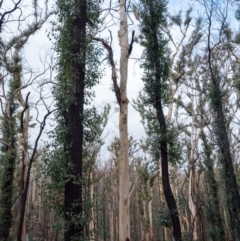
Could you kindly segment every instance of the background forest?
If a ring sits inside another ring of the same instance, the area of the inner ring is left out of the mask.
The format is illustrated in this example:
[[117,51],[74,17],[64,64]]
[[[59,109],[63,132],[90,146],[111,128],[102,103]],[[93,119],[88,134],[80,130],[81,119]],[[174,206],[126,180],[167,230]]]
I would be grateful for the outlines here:
[[7,241],[171,241],[240,241],[240,235],[240,80],[240,8],[238,0],[197,0],[178,2],[174,0],[58,0],[0,0],[0,183],[0,241]]

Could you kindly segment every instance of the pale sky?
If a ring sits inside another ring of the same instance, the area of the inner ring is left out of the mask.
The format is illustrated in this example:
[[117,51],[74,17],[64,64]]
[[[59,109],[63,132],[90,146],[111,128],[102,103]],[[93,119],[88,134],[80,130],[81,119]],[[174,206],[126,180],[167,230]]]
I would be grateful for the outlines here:
[[[141,57],[143,49],[136,43],[134,43],[132,54],[129,63],[128,84],[127,89],[129,102],[129,135],[133,135],[133,137],[138,139],[142,137],[144,133],[139,114],[134,110],[131,104],[133,99],[136,99],[139,92],[143,88],[143,84],[141,80],[141,75],[142,71],[139,67],[139,63],[135,60]],[[116,98],[114,92],[110,89],[112,88],[111,71],[110,66],[106,65],[105,68],[105,72],[103,77],[99,84],[94,87],[96,97],[93,103],[96,107],[101,107],[105,104],[110,103],[112,107],[107,127],[104,134],[108,133],[108,140],[112,140],[114,136],[118,136],[118,114],[115,110],[118,106],[116,103]],[[51,31],[51,25],[48,21],[40,31],[30,38],[23,52],[23,55],[27,60],[29,68],[33,69],[36,74],[40,72],[43,68],[43,65],[40,60],[40,55],[43,61],[46,57],[51,58],[51,52],[52,44],[46,35]],[[184,12],[188,8],[189,4],[193,4],[198,1],[178,0],[169,0],[168,9],[171,14],[177,13],[181,8]],[[118,25],[110,28],[113,36],[113,43],[114,59],[118,65],[119,59],[119,51],[120,49],[117,36]],[[33,0],[23,0],[22,6],[28,6],[22,14],[27,15],[31,12],[30,6]],[[33,92],[32,88],[27,88],[24,92],[25,96],[29,90],[31,91],[30,100],[32,103],[38,99],[38,94]],[[129,36],[131,36],[131,31],[135,29],[137,35],[137,25],[138,23],[132,15],[130,16],[134,22],[134,25],[129,25]],[[8,31],[10,37],[12,31],[14,32],[15,23],[12,23],[6,31]],[[31,139],[36,139],[34,138],[38,132],[37,128],[31,131]],[[109,36],[107,31],[101,33],[101,38],[106,38]],[[45,91],[50,93],[51,86],[47,85]],[[43,9],[45,1],[39,1]],[[36,113],[33,108],[30,113],[35,116]],[[45,134],[42,139],[48,140]],[[47,132],[52,128],[48,125]],[[194,9],[197,13],[200,9]],[[176,33],[174,37],[178,37]],[[55,2],[51,0],[50,3]],[[49,103],[52,101],[48,99]],[[43,108],[42,113],[43,115]]]
[[[134,43],[133,49],[129,63],[128,83],[127,90],[129,102],[129,134],[138,139],[144,135],[142,124],[140,122],[140,117],[136,110],[132,106],[132,100],[137,98],[139,91],[143,89],[143,84],[141,80],[141,75],[142,71],[139,67],[139,63],[136,59],[140,58],[142,54],[143,48],[136,43]],[[52,42],[48,39],[47,35],[51,30],[51,25],[49,20],[41,30],[37,32],[34,36],[31,36],[23,52],[24,59],[26,59],[28,68],[30,68],[37,74],[41,72],[44,66],[40,60],[40,57],[43,61],[46,56],[51,57]],[[109,120],[104,135],[108,132],[109,140],[113,139],[114,136],[118,136],[118,112],[115,111],[117,107],[115,93],[110,89],[112,88],[111,71],[111,67],[107,65],[105,68],[104,75],[99,84],[94,87],[94,91],[96,92],[96,97],[93,103],[96,107],[101,107],[107,103],[111,103],[112,107]],[[118,25],[110,27],[113,37],[112,47],[114,52],[114,60],[116,61],[118,68],[120,46],[118,40]],[[188,8],[188,1],[181,0],[183,1],[170,0],[168,6],[170,13],[176,13],[181,9]],[[31,3],[32,5],[32,0],[23,0],[22,5],[24,8],[23,15],[26,16],[32,12]],[[38,93],[33,91],[31,87],[29,87],[22,92],[26,95],[31,90],[29,101],[33,103],[38,99]],[[133,26],[129,20],[129,36],[131,35],[132,30],[135,30],[137,36],[138,22],[131,14],[131,18],[134,22]],[[9,28],[7,30],[10,34],[7,36],[12,36],[10,32],[14,32],[14,27],[16,30],[16,23],[8,24]],[[39,132],[37,128],[31,131],[31,139],[35,140],[34,136]],[[108,38],[108,30],[99,35],[104,38]],[[34,116],[36,115],[36,111],[32,108],[30,113]],[[43,10],[44,7],[44,1],[39,1]],[[46,91],[50,91],[51,85],[46,86]],[[48,124],[47,132],[52,128]],[[45,134],[42,139],[48,139]],[[53,0],[49,1],[50,5],[54,2]],[[42,109],[41,115],[43,113],[44,107]],[[48,10],[52,10],[50,6]],[[52,100],[48,100],[50,104]],[[130,36],[128,41],[130,42]],[[53,20],[52,16],[51,20]]]

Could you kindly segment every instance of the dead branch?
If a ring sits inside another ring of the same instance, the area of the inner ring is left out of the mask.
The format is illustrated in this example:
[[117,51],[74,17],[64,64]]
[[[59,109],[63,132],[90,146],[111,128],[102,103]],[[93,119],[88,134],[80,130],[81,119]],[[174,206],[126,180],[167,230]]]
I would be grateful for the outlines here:
[[109,59],[110,64],[112,68],[112,78],[114,89],[115,94],[117,99],[117,101],[120,107],[121,101],[121,95],[119,86],[117,82],[117,78],[116,67],[113,58],[113,53],[112,48],[104,39],[100,38],[93,38],[93,40],[101,42],[106,50],[108,51]]

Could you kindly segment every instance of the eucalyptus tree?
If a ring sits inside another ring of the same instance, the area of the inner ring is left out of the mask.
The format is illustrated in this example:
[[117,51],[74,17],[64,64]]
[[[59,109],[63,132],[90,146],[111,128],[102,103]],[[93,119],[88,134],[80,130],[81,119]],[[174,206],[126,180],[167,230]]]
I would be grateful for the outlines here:
[[[232,154],[231,154],[229,138],[227,112],[225,107],[224,100],[228,91],[228,86],[225,85],[228,81],[229,75],[224,73],[223,62],[227,60],[231,61],[229,57],[229,53],[228,49],[231,49],[227,40],[231,31],[229,31],[227,20],[228,11],[225,10],[228,8],[229,1],[228,1],[222,5],[218,2],[212,1],[202,1],[201,3],[205,10],[207,24],[207,29],[206,36],[207,40],[206,45],[207,48],[206,53],[206,59],[208,66],[208,77],[211,81],[211,86],[209,94],[211,102],[211,107],[213,111],[213,117],[214,121],[213,126],[213,130],[216,138],[216,142],[219,148],[221,155],[221,162],[223,169],[226,188],[227,196],[228,209],[230,217],[230,224],[233,232],[234,238],[237,241],[240,237],[240,196],[233,164]],[[227,43],[230,48],[225,48]],[[217,33],[218,38],[215,38]]]
[[[187,223],[188,232],[193,234],[193,241],[198,239],[197,225],[198,208],[196,204],[196,194],[195,190],[196,182],[196,168],[195,153],[198,143],[198,137],[201,131],[201,127],[198,134],[197,131],[198,127],[196,127],[195,121],[197,114],[197,107],[195,107],[196,94],[195,81],[192,76],[196,70],[194,65],[195,61],[195,56],[197,52],[197,48],[202,37],[202,31],[203,22],[201,18],[194,19],[192,15],[193,7],[191,7],[186,10],[184,18],[181,10],[176,14],[168,14],[168,23],[162,26],[161,25],[161,30],[166,34],[168,39],[174,50],[171,55],[170,62],[169,89],[169,97],[168,113],[166,117],[167,124],[171,120],[174,104],[177,108],[174,121],[178,129],[181,130],[187,129],[190,124],[192,130],[185,133],[191,133],[187,140],[190,144],[189,169],[188,207],[191,213]],[[191,117],[191,124],[182,121],[178,116],[178,108],[180,104],[183,104],[181,114],[186,111],[187,116]],[[180,38],[176,40],[173,36],[176,30]],[[190,103],[186,103],[186,98],[190,98]],[[182,101],[184,98],[184,104]]]
[[[186,110],[188,104],[182,102],[185,90],[184,86],[187,86],[187,91],[190,87],[189,82],[190,82],[189,77],[191,71],[189,65],[192,60],[192,58],[196,53],[196,48],[201,40],[202,35],[201,30],[202,26],[202,22],[201,18],[197,18],[194,22],[192,15],[193,8],[191,7],[184,12],[180,11],[177,14],[167,13],[167,20],[159,27],[168,40],[171,47],[171,54],[169,54],[169,65],[168,88],[168,105],[163,107],[166,113],[166,125],[172,124],[182,131],[188,128],[188,123],[180,123],[182,119],[178,117],[178,108],[182,103],[184,106],[183,110]],[[154,118],[151,108],[144,106],[146,103],[144,95],[140,94],[136,106],[148,130],[146,131],[158,132],[159,130],[155,127],[154,131],[152,119],[150,118]],[[192,213],[198,213],[197,209],[191,200],[195,181],[195,179],[189,182],[189,203],[193,204],[189,207]],[[181,213],[182,218],[187,221],[187,229],[190,233],[192,224],[197,225],[195,214],[191,215],[190,220],[185,218],[185,214]],[[140,34],[137,40],[144,47],[146,44],[144,37]],[[191,179],[195,175],[191,175],[195,169],[195,163],[191,161],[190,175]],[[176,166],[170,163],[170,172],[176,170]],[[194,154],[194,150],[198,144],[196,142],[192,147],[192,154]],[[149,139],[153,138],[156,134],[150,133]],[[173,112],[177,106],[175,113],[173,119]],[[186,93],[186,97],[189,98],[189,93]],[[182,143],[183,149],[185,152],[184,146],[187,146]],[[186,114],[192,115],[191,111]],[[161,190],[161,183],[159,183],[159,187]],[[171,156],[170,161],[171,163],[173,158]],[[176,34],[179,38],[174,38]],[[190,103],[188,108],[191,108]],[[155,143],[154,148],[157,148]],[[185,132],[189,134],[189,131]],[[161,179],[161,174],[159,179]],[[141,20],[141,13],[140,18]],[[196,227],[195,232],[196,234]]]
[[[1,99],[1,104],[3,113],[1,124],[2,133],[1,142],[1,167],[0,196],[0,239],[3,240],[9,240],[10,231],[12,224],[12,215],[11,208],[12,210],[13,188],[13,183],[15,166],[16,154],[16,116],[15,116],[17,107],[16,100],[14,95],[15,87],[14,88],[15,83],[14,79],[9,82],[9,92],[6,97],[7,101],[4,109],[2,98]],[[5,4],[4,1],[1,1],[0,6],[1,17],[0,18],[0,30],[1,36],[4,31],[4,28],[7,23],[6,16],[11,19],[14,12],[19,9],[20,0],[16,3],[13,2],[13,6],[11,6],[11,9],[4,9]],[[0,68],[3,64],[3,59],[4,45],[3,40],[4,39],[0,38]],[[1,73],[0,77],[2,85],[5,81],[4,73]]]
[[[24,83],[22,52],[30,37],[39,30],[52,14],[46,10],[44,15],[39,14],[39,7],[35,0],[32,7],[33,16],[25,16],[21,11],[20,5],[21,1],[9,3],[1,0],[1,7],[0,30],[2,31],[1,48],[1,102],[3,134],[2,138],[7,140],[0,142],[5,146],[2,148],[3,166],[1,205],[0,222],[3,222],[3,228],[0,235],[3,240],[8,239],[9,234],[12,223],[12,216],[11,212],[13,205],[13,182],[15,179],[14,173],[17,159],[19,157],[18,148],[20,146],[24,149],[22,157],[22,174],[20,197],[19,228],[16,240],[25,239],[26,229],[25,209],[29,183],[31,167],[32,161],[36,152],[38,141],[46,124],[42,123],[40,134],[37,138],[32,154],[29,155],[28,131],[30,120],[28,98],[30,93],[28,93],[25,101],[23,96],[22,89],[34,84],[35,80],[46,72],[36,75],[34,74]],[[12,22],[17,22],[16,31],[11,33],[4,30]],[[16,140],[18,134],[22,138],[22,142]],[[22,112],[19,108],[18,101],[22,107]],[[46,8],[49,6],[46,3]],[[18,117],[20,111],[20,118]]]
[[[190,90],[187,94],[189,98],[194,101],[182,103],[177,103],[182,106],[186,112],[192,118],[191,131],[187,130],[187,123],[181,124],[182,129],[186,128],[185,132],[187,136],[191,136],[191,145],[187,144],[189,146],[188,155],[191,162],[189,179],[189,186],[193,186],[192,190],[189,188],[189,198],[189,208],[191,212],[192,227],[189,231],[194,240],[201,237],[204,241],[211,237],[214,240],[225,240],[224,223],[221,215],[219,195],[219,184],[216,178],[217,172],[214,171],[214,161],[212,156],[215,151],[214,142],[211,138],[211,129],[212,119],[211,108],[209,104],[209,96],[208,92],[210,85],[209,80],[205,75],[207,71],[205,56],[201,54],[201,50],[196,52],[194,57],[188,64],[188,69],[186,83]],[[206,180],[206,188],[199,188],[199,181],[202,177]],[[206,220],[208,221],[210,225],[206,225]],[[198,226],[202,226],[199,231]],[[194,138],[194,142],[192,143],[192,138]],[[207,197],[205,197],[205,193],[207,193]],[[207,211],[204,214],[203,210]]]
[[144,89],[147,95],[147,101],[155,107],[160,133],[159,147],[161,155],[162,170],[162,176],[163,190],[170,213],[173,229],[173,235],[175,240],[182,240],[182,237],[180,224],[176,202],[171,189],[169,178],[169,169],[168,171],[169,157],[168,147],[169,141],[169,132],[164,115],[163,108],[167,103],[167,102],[169,67],[169,51],[167,46],[167,42],[160,30],[160,26],[164,24],[166,20],[166,1],[154,1],[145,0],[141,2],[140,12],[141,22],[141,30],[145,38],[145,58],[142,64],[144,71],[144,75],[143,80],[145,85]]
[[61,157],[64,163],[65,168],[62,169],[62,174],[65,178],[62,182],[65,187],[64,196],[64,209],[65,229],[64,240],[84,240],[84,227],[87,221],[84,219],[83,186],[83,145],[84,140],[90,132],[84,131],[84,125],[90,121],[91,116],[83,106],[88,104],[92,96],[90,89],[98,80],[101,75],[97,70],[99,50],[96,50],[92,43],[92,37],[90,33],[95,31],[99,14],[99,5],[101,1],[85,1],[78,0],[70,1],[57,0],[58,22],[54,29],[57,31],[56,36],[56,49],[58,57],[57,67],[58,75],[58,84],[54,91],[57,104],[59,110],[56,117],[58,121],[58,126],[56,130],[56,141],[59,145],[54,147],[57,149],[62,148]]
[[[130,202],[129,183],[129,163],[128,148],[129,150],[128,141],[128,105],[129,101],[127,97],[128,64],[129,58],[131,54],[133,46],[134,41],[134,37],[135,31],[132,32],[132,37],[130,45],[128,42],[128,8],[126,7],[128,4],[126,0],[119,0],[119,29],[118,33],[120,49],[120,64],[119,69],[120,79],[120,83],[118,83],[117,77],[117,68],[114,59],[112,46],[105,40],[101,38],[95,38],[95,40],[101,42],[108,53],[108,57],[110,65],[111,65],[112,73],[113,88],[115,93],[117,102],[119,107],[119,127],[120,145],[119,168],[118,172],[119,178],[119,213],[118,211],[119,219],[119,241],[126,241],[130,240],[130,217],[129,206]],[[110,2],[109,10],[112,11],[111,6],[112,2]],[[112,40],[112,34],[111,36],[111,42]]]

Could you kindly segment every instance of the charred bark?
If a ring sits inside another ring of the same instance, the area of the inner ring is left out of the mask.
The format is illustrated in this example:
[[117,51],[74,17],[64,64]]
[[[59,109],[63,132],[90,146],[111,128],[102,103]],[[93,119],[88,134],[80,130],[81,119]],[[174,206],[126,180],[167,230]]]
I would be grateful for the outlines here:
[[13,123],[13,111],[11,106],[14,105],[12,97],[10,99],[8,105],[9,107],[8,116],[3,124],[3,129],[4,133],[3,138],[7,140],[6,146],[2,147],[2,152],[4,153],[3,158],[4,167],[3,165],[0,201],[0,240],[5,241],[9,240],[10,231],[12,224],[12,208],[13,188],[13,184],[15,165],[16,154],[15,147],[15,137]]
[[72,46],[71,53],[73,58],[71,64],[72,77],[71,81],[74,88],[74,100],[67,108],[66,118],[67,122],[66,124],[67,132],[67,144],[66,148],[69,154],[67,165],[67,171],[70,178],[65,185],[64,200],[64,208],[66,227],[64,238],[65,241],[69,241],[75,237],[83,236],[84,228],[82,217],[83,208],[82,205],[82,166],[83,160],[82,156],[83,148],[83,117],[84,95],[85,67],[86,45],[86,1],[74,0],[75,16],[73,23],[71,35],[72,37]]
[[150,61],[153,65],[154,75],[154,83],[152,83],[155,92],[151,93],[155,101],[155,105],[157,117],[158,123],[159,121],[161,139],[159,145],[160,146],[162,173],[162,181],[163,189],[165,197],[170,213],[173,229],[173,234],[175,241],[181,241],[182,239],[180,222],[176,202],[172,192],[169,179],[168,160],[168,152],[167,148],[168,144],[167,135],[167,127],[165,117],[164,117],[162,101],[163,97],[163,87],[164,89],[162,75],[163,69],[164,64],[161,64],[161,60],[158,52],[161,47],[159,41],[157,32],[158,26],[156,26],[155,15],[154,9],[154,5],[151,1],[149,4],[149,15],[150,13],[148,35],[151,36],[151,40],[149,40],[149,51],[151,51],[151,56]]
[[159,97],[156,97],[156,104],[157,116],[158,120],[161,130],[161,135],[164,136],[161,141],[160,146],[161,155],[162,175],[162,179],[163,189],[166,201],[169,209],[173,227],[173,235],[176,241],[180,241],[182,240],[180,223],[178,213],[178,211],[175,199],[172,192],[169,179],[168,164],[167,140],[166,137],[167,133],[167,129],[165,119],[163,112],[161,101]]

